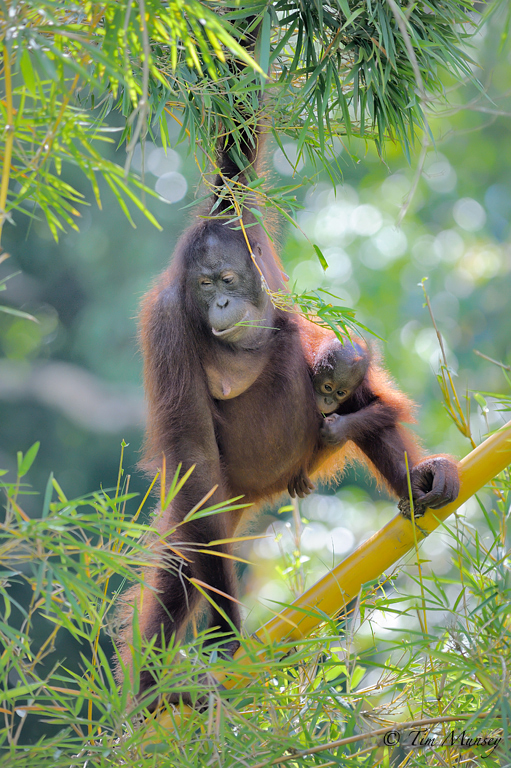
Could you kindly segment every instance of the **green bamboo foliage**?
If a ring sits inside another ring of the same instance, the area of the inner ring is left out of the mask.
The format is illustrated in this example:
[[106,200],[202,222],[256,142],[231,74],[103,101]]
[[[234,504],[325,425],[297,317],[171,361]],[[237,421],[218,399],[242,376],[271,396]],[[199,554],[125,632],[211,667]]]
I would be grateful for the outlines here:
[[272,55],[280,84],[285,86],[286,124],[297,136],[300,146],[306,143],[323,159],[326,139],[332,135],[356,135],[373,139],[382,151],[386,139],[398,141],[408,151],[417,129],[426,128],[423,99],[442,94],[441,70],[445,69],[458,77],[471,77],[463,42],[469,35],[465,25],[474,28],[469,15],[472,2],[424,2],[402,6],[391,2],[351,2],[339,0],[328,5],[318,4],[312,0],[299,5],[287,2],[276,3],[276,14],[285,13],[277,27],[277,38]]
[[[480,19],[473,14],[471,0],[439,0],[401,5],[392,0],[337,0],[325,5],[313,0],[236,1],[166,0],[109,0],[100,3],[45,0],[8,0],[0,3],[1,108],[3,128],[0,139],[0,228],[15,210],[30,216],[44,216],[55,238],[64,227],[76,228],[82,196],[62,174],[64,164],[76,167],[89,181],[100,206],[99,177],[103,177],[130,220],[129,202],[156,224],[141,195],[143,182],[128,173],[134,146],[150,131],[159,131],[164,147],[168,141],[168,112],[182,125],[180,139],[187,142],[205,172],[214,164],[214,146],[219,136],[232,135],[238,143],[240,132],[254,126],[260,115],[260,92],[265,91],[266,128],[281,146],[284,134],[297,140],[299,154],[306,153],[321,167],[331,170],[333,137],[361,136],[374,141],[383,153],[386,139],[400,143],[408,153],[416,132],[426,130],[425,104],[443,95],[442,76],[445,71],[457,78],[473,78],[464,42],[475,32]],[[289,190],[265,190],[262,203],[286,209]],[[105,143],[126,143],[127,155],[124,168],[109,159]],[[245,50],[246,32],[260,25],[259,42],[252,56]],[[122,128],[113,129],[109,113],[120,112],[124,120]]]
[[[208,698],[204,710],[196,709],[171,726],[174,710],[167,700],[160,721],[153,719],[136,700],[129,675],[118,688],[109,667],[118,626],[115,609],[124,582],[143,581],[143,571],[158,561],[153,530],[140,519],[151,491],[142,499],[133,497],[121,462],[116,486],[69,500],[52,473],[32,517],[25,511],[31,473],[38,454],[38,442],[24,454],[18,453],[15,477],[0,468],[0,485],[5,511],[0,523],[0,763],[3,768],[201,768],[205,766],[261,768],[275,764],[299,768],[333,765],[358,768],[412,765],[417,768],[464,764],[502,768],[511,758],[511,657],[509,535],[510,475],[506,470],[496,479],[500,493],[492,505],[486,495],[477,527],[462,516],[453,518],[442,531],[451,551],[452,567],[447,574],[436,574],[423,550],[394,572],[364,586],[354,606],[337,620],[326,619],[316,635],[300,642],[274,643],[261,639],[262,658],[253,653],[250,668],[202,646],[204,635],[162,650],[154,641],[144,643],[134,621],[135,663],[153,666],[158,691],[163,696],[179,691]],[[279,558],[280,581],[292,590],[304,588],[300,512],[295,519],[295,549]],[[158,479],[162,507],[172,502],[186,480],[175,475],[168,487],[163,473]],[[214,682],[224,673],[245,682],[239,689],[225,689]],[[419,748],[409,747],[418,728],[433,740]],[[401,732],[401,743],[382,740],[385,732]],[[493,739],[484,746],[471,746],[468,739]],[[220,511],[211,507],[191,513],[198,517]],[[507,394],[501,407],[510,409]]]

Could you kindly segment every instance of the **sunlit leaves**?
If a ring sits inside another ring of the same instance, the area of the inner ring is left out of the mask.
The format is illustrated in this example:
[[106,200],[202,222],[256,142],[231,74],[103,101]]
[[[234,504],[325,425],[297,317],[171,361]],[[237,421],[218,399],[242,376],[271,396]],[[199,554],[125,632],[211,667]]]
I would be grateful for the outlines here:
[[[310,0],[297,7],[293,3],[283,2],[277,4],[284,13],[279,18],[274,64],[284,91],[280,98],[286,106],[289,126],[305,125],[308,117],[312,118],[307,129],[318,139],[317,155],[323,157],[323,126],[328,133],[365,136],[374,139],[382,151],[384,138],[395,138],[407,148],[417,128],[424,125],[417,84],[404,39],[389,4],[383,1],[370,3],[338,0],[325,8]],[[471,19],[468,14],[473,4],[453,1],[445,3],[430,2],[409,6],[406,11],[408,35],[417,59],[425,88],[431,94],[442,94],[440,71],[442,67],[456,75],[471,77],[467,58],[462,46]],[[279,37],[286,41],[284,45],[278,43]],[[301,138],[296,126],[295,135]]]
[[[120,2],[113,0],[99,4],[26,0],[20,3],[0,5],[0,44],[3,40],[3,74],[6,96],[0,103],[1,122],[8,127],[1,135],[0,149],[9,142],[9,156],[4,149],[1,182],[5,194],[3,219],[9,218],[9,211],[17,209],[31,216],[44,215],[55,238],[65,228],[76,228],[82,195],[60,176],[66,163],[79,168],[93,188],[97,203],[101,205],[97,175],[104,177],[130,221],[129,200],[155,224],[155,220],[133,189],[141,183],[123,178],[125,173],[98,148],[98,141],[110,141],[106,119],[114,104],[120,108],[126,119],[124,135],[130,140],[133,131],[144,137],[155,106],[158,119],[162,118],[163,108],[171,93],[177,69],[184,66],[189,78],[195,73],[212,81],[218,80],[218,64],[224,62],[226,49],[248,66],[258,67],[237,40],[229,32],[229,22],[215,14],[207,4],[194,0]],[[158,89],[163,89],[163,102],[159,97]],[[12,144],[12,159],[8,161]]]
[[[106,158],[97,141],[108,139],[104,131],[111,112],[118,109],[124,117],[118,138],[127,143],[126,175],[137,140],[143,140],[148,131],[159,130],[163,144],[168,144],[167,114],[171,113],[183,126],[178,141],[186,141],[205,172],[213,166],[218,138],[231,136],[232,153],[242,155],[242,140],[250,137],[265,112],[264,132],[272,132],[280,146],[282,133],[295,138],[299,158],[304,154],[333,174],[331,143],[335,136],[359,136],[375,141],[381,153],[386,139],[399,141],[407,152],[417,129],[424,129],[424,97],[442,97],[442,69],[458,77],[472,78],[463,40],[475,30],[470,0],[438,0],[407,6],[405,13],[385,1],[337,0],[327,6],[312,0],[275,0],[269,4],[260,0],[107,0],[101,4],[26,0],[0,6],[0,36],[14,81],[0,105],[4,125],[13,114],[14,134],[12,162],[2,164],[2,185],[9,189],[3,218],[14,208],[31,215],[44,215],[55,238],[64,227],[76,227],[81,195],[61,177],[67,163],[79,168],[89,181],[100,205],[97,175],[104,175],[129,219],[128,199],[154,221],[116,165]],[[248,44],[251,33],[259,38],[255,47]],[[7,145],[9,131],[3,131],[0,143]]]

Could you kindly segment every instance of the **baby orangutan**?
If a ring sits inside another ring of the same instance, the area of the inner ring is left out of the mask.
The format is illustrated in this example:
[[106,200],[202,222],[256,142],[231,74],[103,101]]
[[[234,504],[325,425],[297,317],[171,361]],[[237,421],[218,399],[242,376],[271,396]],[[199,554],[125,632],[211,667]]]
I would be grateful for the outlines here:
[[[342,344],[337,338],[333,338],[323,350],[320,358],[316,360],[311,373],[317,408],[324,416],[336,412],[341,404],[349,400],[355,393],[365,379],[370,360],[368,351],[359,344],[348,339]],[[342,432],[341,424],[333,417],[325,420],[320,433],[323,445],[328,445],[340,447],[350,438]],[[290,482],[288,488],[290,495],[302,497],[308,494],[315,488],[306,472],[302,471],[299,475]]]
[[[320,432],[321,446],[339,449],[350,440],[370,458],[377,472],[400,498],[399,508],[405,516],[410,517],[409,502],[403,482],[403,478],[395,476],[395,465],[404,464],[404,455],[398,456],[405,448],[400,438],[401,427],[399,423],[406,413],[399,401],[405,402],[407,411],[413,405],[401,392],[397,403],[388,394],[392,391],[388,385],[386,399],[382,398],[373,383],[385,372],[373,361],[367,348],[360,343],[347,339],[342,343],[335,337],[322,347],[319,355],[311,366],[311,375],[318,410],[325,416]],[[289,495],[302,497],[310,493],[314,487],[304,468],[288,486]],[[421,516],[427,507],[441,506],[430,492],[427,505],[421,504],[418,497],[415,503],[415,516]],[[411,478],[414,496],[426,496],[412,469]],[[440,469],[445,457],[429,457]],[[372,446],[380,452],[385,445],[384,455],[373,456]],[[452,476],[452,485],[457,487],[457,475]],[[403,475],[406,481],[406,469],[403,465]]]
[[340,404],[349,399],[363,382],[369,366],[369,353],[358,344],[347,339],[343,344],[336,338],[331,341],[325,354],[319,359],[314,368],[312,378],[318,410],[325,415],[336,412]]
[[312,379],[318,408],[322,414],[326,416],[320,433],[323,444],[341,447],[349,440],[360,440],[363,435],[369,439],[376,429],[395,426],[396,417],[393,409],[382,401],[371,389],[367,376],[370,364],[370,356],[368,350],[356,342],[347,339],[342,344],[336,337],[331,342],[316,363],[312,372]]

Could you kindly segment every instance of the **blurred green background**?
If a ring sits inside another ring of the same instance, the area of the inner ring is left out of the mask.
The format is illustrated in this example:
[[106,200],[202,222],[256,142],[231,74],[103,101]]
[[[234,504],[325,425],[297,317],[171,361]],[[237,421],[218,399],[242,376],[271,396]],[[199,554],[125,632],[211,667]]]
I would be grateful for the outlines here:
[[[279,234],[285,267],[297,291],[325,287],[357,309],[357,318],[385,340],[378,345],[397,384],[419,404],[417,431],[429,452],[446,451],[460,457],[470,450],[470,443],[460,435],[445,413],[436,377],[440,358],[437,339],[419,283],[424,278],[460,396],[474,391],[506,392],[502,369],[473,354],[475,350],[504,363],[511,363],[511,249],[510,245],[511,179],[510,103],[511,57],[509,44],[501,45],[502,19],[497,15],[476,39],[474,55],[482,88],[446,80],[446,103],[429,116],[434,138],[420,167],[420,145],[410,162],[391,145],[383,163],[370,145],[360,141],[335,145],[344,180],[335,190],[326,175],[316,176],[313,168],[299,163],[297,175],[306,181],[298,193],[304,208],[296,217],[304,234],[283,226]],[[0,268],[0,276],[17,272],[2,299],[38,317],[38,324],[0,313],[0,466],[14,472],[16,453],[41,440],[41,449],[29,479],[41,493],[52,470],[66,494],[73,497],[116,484],[121,441],[126,440],[125,469],[132,477],[129,489],[144,493],[148,482],[136,469],[143,433],[144,408],[136,316],[140,298],[167,264],[176,241],[193,212],[185,208],[197,195],[198,172],[186,145],[174,146],[166,157],[156,136],[145,145],[145,182],[170,201],[147,199],[147,204],[164,228],[160,233],[135,211],[136,229],[131,227],[108,190],[103,189],[103,211],[98,209],[78,176],[74,180],[90,203],[81,209],[80,233],[70,232],[55,243],[45,222],[14,216],[15,225],[4,229],[4,247],[12,255]],[[300,505],[305,524],[299,549],[286,521],[290,512],[268,516],[261,524],[271,536],[255,544],[248,557],[259,563],[244,575],[250,628],[266,615],[272,601],[290,597],[281,575],[288,567],[296,570],[302,587],[305,567],[309,582],[386,521],[396,511],[360,470],[349,473],[340,491],[323,488]],[[489,400],[485,410],[471,399],[471,422],[475,439],[507,419]],[[268,167],[276,180],[290,181],[292,169],[280,150],[268,146]],[[446,553],[438,543],[431,549],[432,567],[442,568]],[[413,187],[417,187],[400,229],[395,226],[403,202]],[[25,497],[26,512],[39,515],[40,496]],[[320,245],[330,266],[324,273],[310,243]],[[134,168],[142,169],[141,151],[135,153]],[[175,142],[178,132],[173,124],[168,127]],[[284,146],[292,159],[294,146]],[[115,155],[123,163],[122,147]]]

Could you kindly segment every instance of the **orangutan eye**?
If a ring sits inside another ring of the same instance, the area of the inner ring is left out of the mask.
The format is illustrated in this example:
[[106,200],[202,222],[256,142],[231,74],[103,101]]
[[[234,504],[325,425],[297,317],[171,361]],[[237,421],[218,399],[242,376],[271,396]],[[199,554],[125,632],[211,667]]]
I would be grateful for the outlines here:
[[211,285],[212,285],[212,281],[210,279],[206,278],[201,278],[199,281],[201,287],[207,287]]
[[333,387],[329,384],[325,384],[324,387],[324,391],[328,393],[330,393],[333,391]]
[[340,397],[344,397],[347,393],[347,391],[345,390],[339,390],[338,389],[337,394]]
[[229,284],[233,283],[234,279],[234,275],[230,274],[227,274],[222,277],[223,282],[227,284]]

